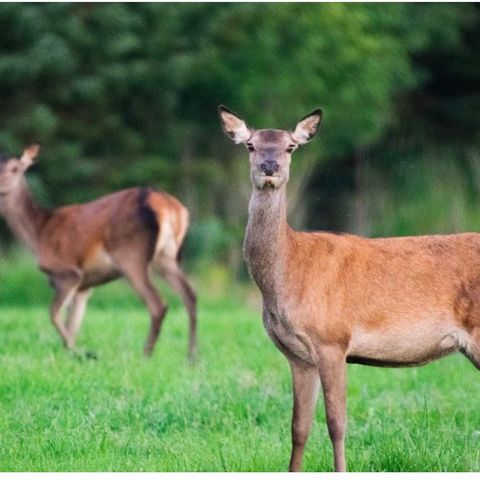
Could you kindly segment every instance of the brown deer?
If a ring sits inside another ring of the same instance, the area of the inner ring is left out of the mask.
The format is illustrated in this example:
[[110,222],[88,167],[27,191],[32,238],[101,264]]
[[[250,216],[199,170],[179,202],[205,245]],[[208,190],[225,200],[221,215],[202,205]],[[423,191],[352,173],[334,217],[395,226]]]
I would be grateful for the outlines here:
[[263,296],[263,322],[271,339],[287,358],[291,367],[293,388],[292,450],[289,468],[292,472],[300,470],[305,446],[311,427],[320,381],[323,389],[328,429],[333,446],[335,471],[346,471],[344,444],[346,425],[346,363],[396,367],[422,365],[456,351],[465,354],[476,367],[480,369],[480,235],[473,233],[395,238],[369,239],[353,235],[318,232],[307,233],[293,230],[287,223],[286,189],[292,152],[300,145],[307,143],[318,131],[322,116],[321,109],[316,110],[298,123],[293,131],[267,129],[251,130],[243,120],[221,105],[219,111],[224,132],[237,143],[245,144],[249,152],[253,188],[244,244],[244,255],[251,274]]
[[[154,349],[167,308],[157,292],[149,276],[149,267],[161,275],[181,297],[189,314],[189,358],[193,360],[196,347],[196,295],[177,261],[188,226],[189,219],[188,210],[176,199],[166,193],[147,188],[133,188],[117,192],[85,204],[65,206],[54,210],[48,210],[38,205],[33,199],[25,178],[25,172],[33,163],[39,152],[39,146],[35,145],[25,149],[20,158],[4,155],[0,157],[0,211],[13,231],[35,254],[40,269],[47,274],[55,293],[51,308],[51,320],[61,337],[65,348],[73,349],[77,334],[83,319],[91,288],[124,276],[149,310],[151,318],[150,330],[144,349],[145,355],[150,355]],[[68,310],[64,321],[63,310]]]

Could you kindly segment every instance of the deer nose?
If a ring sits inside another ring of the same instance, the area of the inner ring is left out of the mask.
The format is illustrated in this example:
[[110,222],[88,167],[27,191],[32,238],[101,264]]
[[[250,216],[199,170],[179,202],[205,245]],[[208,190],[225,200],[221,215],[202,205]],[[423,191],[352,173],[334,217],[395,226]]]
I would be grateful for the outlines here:
[[267,176],[271,176],[276,172],[279,170],[279,166],[277,162],[275,161],[269,160],[260,164],[260,167],[263,173]]

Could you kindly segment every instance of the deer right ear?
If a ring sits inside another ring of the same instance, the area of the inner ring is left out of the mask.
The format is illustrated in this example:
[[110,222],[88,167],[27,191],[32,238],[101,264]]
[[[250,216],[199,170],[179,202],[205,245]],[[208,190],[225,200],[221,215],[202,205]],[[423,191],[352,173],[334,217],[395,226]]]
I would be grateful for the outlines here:
[[23,153],[20,159],[20,163],[21,163],[24,169],[28,169],[35,161],[35,160],[38,155],[40,149],[40,145],[35,144],[26,148]]
[[291,134],[294,139],[300,144],[304,144],[310,141],[316,134],[319,130],[322,118],[322,110],[318,108],[310,114],[303,118],[297,125],[295,129]]
[[237,143],[242,143],[247,141],[251,136],[252,132],[247,126],[244,120],[239,117],[233,112],[222,105],[221,104],[218,108],[220,118],[224,132]]

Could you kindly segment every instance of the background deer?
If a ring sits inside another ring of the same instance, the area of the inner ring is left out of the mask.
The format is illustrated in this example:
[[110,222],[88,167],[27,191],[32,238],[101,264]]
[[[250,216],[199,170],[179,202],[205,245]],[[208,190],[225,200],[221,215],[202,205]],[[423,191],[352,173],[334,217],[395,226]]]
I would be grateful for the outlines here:
[[291,471],[300,471],[304,448],[311,427],[320,381],[323,389],[328,429],[333,446],[335,470],[346,471],[344,444],[346,425],[346,362],[397,367],[421,365],[456,351],[464,354],[480,369],[480,235],[474,233],[374,239],[320,232],[308,233],[295,231],[288,226],[286,192],[291,154],[297,147],[310,141],[319,129],[322,113],[319,109],[301,120],[293,131],[250,129],[243,120],[221,105],[219,111],[224,132],[237,143],[244,143],[250,153],[251,179],[253,186],[244,246],[244,255],[251,274],[263,295],[263,321],[269,336],[290,362],[293,381],[292,453],[289,467]]
[[[74,347],[76,337],[84,315],[91,288],[124,276],[147,307],[151,316],[151,326],[144,350],[145,355],[150,355],[154,349],[167,308],[157,292],[149,277],[149,266],[161,275],[182,298],[189,315],[189,359],[193,358],[196,347],[196,296],[177,260],[188,226],[188,211],[177,199],[165,193],[146,188],[133,188],[117,192],[85,204],[67,206],[48,211],[35,203],[26,182],[25,173],[38,155],[39,147],[34,145],[26,149],[20,159],[4,155],[0,159],[0,211],[13,231],[35,254],[40,269],[47,274],[55,291],[54,299],[51,305],[51,320],[68,350]],[[64,323],[62,312],[68,307],[68,312]]]

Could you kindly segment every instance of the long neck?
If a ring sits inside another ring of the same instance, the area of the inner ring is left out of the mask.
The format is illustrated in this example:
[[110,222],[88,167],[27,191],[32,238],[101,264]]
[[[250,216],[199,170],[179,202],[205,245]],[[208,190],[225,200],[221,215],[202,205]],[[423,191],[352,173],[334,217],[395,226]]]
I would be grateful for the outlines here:
[[23,181],[20,187],[14,192],[5,197],[1,203],[0,212],[5,218],[8,224],[17,237],[22,241],[36,254],[38,250],[39,237],[43,227],[52,214],[49,211],[41,207],[35,202],[25,181]]
[[289,227],[287,223],[287,211],[286,190],[284,186],[278,189],[254,189],[249,203],[249,214],[244,243],[244,254],[250,273],[262,292],[264,296],[274,295],[279,292],[286,265]]

